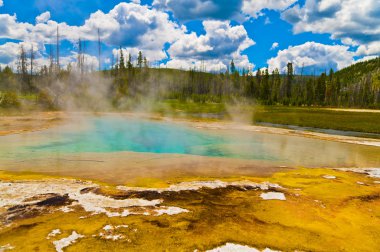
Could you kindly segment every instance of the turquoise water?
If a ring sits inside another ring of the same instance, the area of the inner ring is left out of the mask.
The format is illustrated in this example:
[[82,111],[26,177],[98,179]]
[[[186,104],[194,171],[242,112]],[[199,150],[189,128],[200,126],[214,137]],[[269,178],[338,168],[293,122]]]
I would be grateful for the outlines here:
[[[120,152],[125,151],[170,154],[185,154],[218,157],[227,157],[253,159],[276,160],[276,157],[263,151],[260,147],[260,143],[256,141],[246,141],[244,136],[232,135],[221,135],[203,131],[181,125],[161,122],[133,119],[107,117],[105,118],[92,118],[87,122],[89,126],[84,130],[52,130],[54,138],[38,144],[23,147],[23,151],[36,154],[45,152],[56,153],[113,152]],[[238,148],[231,148],[238,143]]]
[[380,167],[380,148],[326,141],[301,137],[226,130],[201,130],[175,123],[135,119],[126,117],[103,116],[105,117],[90,117],[85,120],[79,120],[63,127],[58,127],[39,132],[1,137],[0,148],[0,164],[2,159],[20,160],[21,159],[41,157],[55,158],[69,154],[92,153],[114,153],[127,151],[131,152],[169,154],[184,154],[204,156],[234,158],[256,160],[292,166],[298,165],[315,167],[328,166],[341,166]]

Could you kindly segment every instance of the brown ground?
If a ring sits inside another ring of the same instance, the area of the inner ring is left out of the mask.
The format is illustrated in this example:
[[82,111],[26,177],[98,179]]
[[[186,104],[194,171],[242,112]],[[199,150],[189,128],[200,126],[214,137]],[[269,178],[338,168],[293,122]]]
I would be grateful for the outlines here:
[[25,115],[0,116],[0,136],[12,134],[18,134],[27,132],[43,130],[56,125],[63,123],[65,117],[66,117],[65,113],[61,112],[32,112],[31,114]]

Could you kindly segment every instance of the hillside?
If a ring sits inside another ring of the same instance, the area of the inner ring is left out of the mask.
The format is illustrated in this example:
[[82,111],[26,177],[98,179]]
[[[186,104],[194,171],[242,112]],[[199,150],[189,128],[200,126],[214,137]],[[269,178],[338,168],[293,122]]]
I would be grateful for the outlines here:
[[342,83],[349,84],[355,84],[363,79],[363,77],[371,76],[373,81],[376,87],[377,86],[378,87],[380,83],[380,57],[366,61],[359,62],[355,64],[349,66],[335,73],[337,77],[339,77]]

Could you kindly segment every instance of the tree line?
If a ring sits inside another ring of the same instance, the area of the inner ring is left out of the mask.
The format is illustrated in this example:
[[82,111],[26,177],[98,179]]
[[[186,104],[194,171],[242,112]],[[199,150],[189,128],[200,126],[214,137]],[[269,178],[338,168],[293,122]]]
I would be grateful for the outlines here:
[[[95,75],[99,78],[107,78],[111,83],[107,88],[102,90],[115,107],[128,100],[133,101],[148,96],[158,99],[169,99],[192,100],[196,102],[222,102],[231,100],[246,99],[269,105],[314,106],[380,108],[380,58],[358,63],[336,72],[331,69],[328,73],[324,72],[318,76],[296,75],[292,63],[288,63],[284,74],[280,74],[280,70],[259,69],[255,72],[243,69],[239,71],[232,60],[226,72],[214,73],[209,73],[201,69],[192,68],[186,71],[162,68],[152,68],[141,50],[134,61],[132,54],[124,55],[124,51],[120,48],[116,57],[112,62],[109,70],[97,71],[86,66],[85,53],[85,42],[78,40],[77,64],[70,64],[64,69],[60,67],[58,48],[55,60],[51,49],[50,52],[49,65],[44,65],[37,72],[34,47],[28,52],[21,45],[15,73],[10,67],[0,68],[0,91],[2,95],[0,99],[4,107],[5,101],[4,94],[13,94],[11,100],[16,99],[18,94],[35,93],[44,101],[48,100],[52,106],[59,107],[59,100],[63,92],[77,93],[78,98],[86,96],[81,94],[87,91]],[[59,81],[61,86],[57,88],[50,88],[52,83]],[[99,60],[101,55],[99,38]],[[59,36],[57,30],[57,43],[59,43]]]

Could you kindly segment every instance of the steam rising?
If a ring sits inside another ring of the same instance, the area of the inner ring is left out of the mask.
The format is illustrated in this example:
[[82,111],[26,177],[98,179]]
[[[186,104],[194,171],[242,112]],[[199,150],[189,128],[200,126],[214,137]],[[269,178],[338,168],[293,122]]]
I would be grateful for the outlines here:
[[112,101],[110,98],[110,93],[112,86],[112,79],[103,75],[100,73],[94,73],[82,75],[76,71],[72,71],[66,76],[64,80],[56,79],[41,90],[46,91],[47,95],[51,97],[53,104],[56,108],[70,112],[81,111],[91,111],[95,112],[100,111],[107,111],[112,109]]

